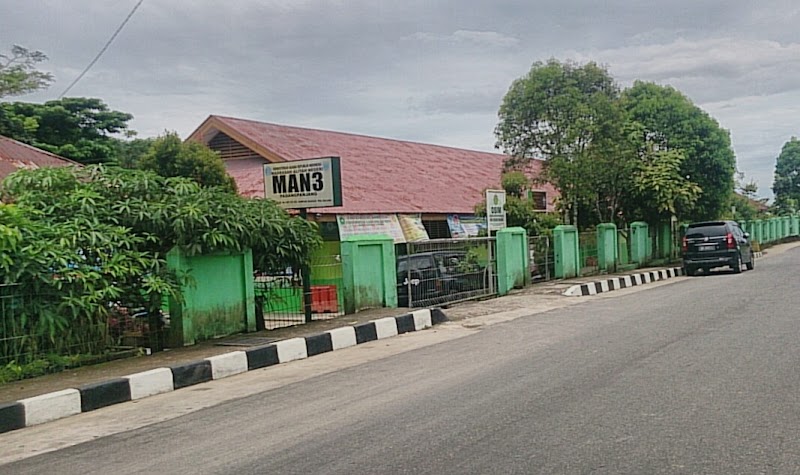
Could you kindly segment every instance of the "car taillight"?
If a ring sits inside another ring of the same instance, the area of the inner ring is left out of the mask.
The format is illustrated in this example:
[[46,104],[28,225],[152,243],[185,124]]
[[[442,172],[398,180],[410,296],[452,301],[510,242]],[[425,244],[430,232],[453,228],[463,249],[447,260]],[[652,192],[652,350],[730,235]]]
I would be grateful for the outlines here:
[[683,252],[687,252],[688,250],[688,239],[687,237],[683,237],[682,242],[682,248]]
[[735,249],[736,247],[736,243],[735,241],[732,233],[728,233],[726,237],[727,241],[727,248],[730,249]]

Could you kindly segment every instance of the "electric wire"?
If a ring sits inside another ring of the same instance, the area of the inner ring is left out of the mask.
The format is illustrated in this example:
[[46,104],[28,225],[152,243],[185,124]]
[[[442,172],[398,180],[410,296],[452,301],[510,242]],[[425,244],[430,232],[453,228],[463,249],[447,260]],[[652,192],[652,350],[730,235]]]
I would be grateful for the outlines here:
[[119,26],[100,51],[84,70],[80,74],[58,97],[59,100],[64,97],[84,76],[94,65],[106,51],[133,15],[143,2],[145,0],[139,0],[123,21]]

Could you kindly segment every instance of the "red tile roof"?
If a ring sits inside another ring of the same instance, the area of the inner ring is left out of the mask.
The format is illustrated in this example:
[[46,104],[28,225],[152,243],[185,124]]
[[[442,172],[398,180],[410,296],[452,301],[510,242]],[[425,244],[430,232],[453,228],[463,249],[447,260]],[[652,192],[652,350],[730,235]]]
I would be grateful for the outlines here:
[[0,181],[10,174],[20,169],[25,168],[57,167],[61,166],[78,165],[77,163],[59,156],[3,136],[0,136]]
[[[301,128],[212,115],[188,139],[208,143],[219,130],[252,149],[270,161],[296,160],[329,156],[341,156],[343,207],[312,210],[321,213],[436,213],[472,214],[475,204],[483,200],[484,189],[498,187],[505,155],[345,133]],[[241,194],[252,197],[264,197],[262,168],[263,160],[256,158],[226,160],[227,171],[236,181]],[[547,191],[549,209],[557,193],[551,185],[538,188]],[[532,167],[534,174],[540,171],[542,162],[536,160]]]

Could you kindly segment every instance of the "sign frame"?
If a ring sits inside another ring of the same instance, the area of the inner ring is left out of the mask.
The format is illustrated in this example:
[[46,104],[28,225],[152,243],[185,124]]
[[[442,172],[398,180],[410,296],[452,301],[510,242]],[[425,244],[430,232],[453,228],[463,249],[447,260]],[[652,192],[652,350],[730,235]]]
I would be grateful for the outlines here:
[[[341,163],[340,157],[331,156],[299,160],[265,163],[262,169],[264,181],[264,195],[266,199],[271,199],[284,209],[299,209],[337,207],[342,206]],[[287,177],[281,180],[277,177]],[[323,188],[317,190],[318,185]]]
[[503,229],[507,227],[507,214],[505,208],[506,198],[506,194],[505,190],[486,190],[486,214],[487,230],[489,233]]

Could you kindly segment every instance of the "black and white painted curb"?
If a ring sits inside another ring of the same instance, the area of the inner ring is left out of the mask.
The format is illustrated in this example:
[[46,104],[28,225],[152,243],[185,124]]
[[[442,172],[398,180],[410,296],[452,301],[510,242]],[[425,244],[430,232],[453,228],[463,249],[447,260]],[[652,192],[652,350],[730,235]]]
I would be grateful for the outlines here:
[[388,317],[370,321],[359,325],[336,328],[317,335],[280,341],[271,344],[223,354],[175,366],[159,368],[72,389],[67,389],[0,405],[0,433],[48,422],[119,403],[135,400],[226,377],[274,365],[302,359],[372,341],[393,337],[397,335],[426,329],[448,320],[440,308],[420,310],[396,317]]
[[610,278],[604,280],[588,283],[573,285],[563,293],[567,296],[587,296],[641,285],[661,280],[672,278],[683,275],[683,270],[678,266],[673,268],[663,269],[629,275]]

